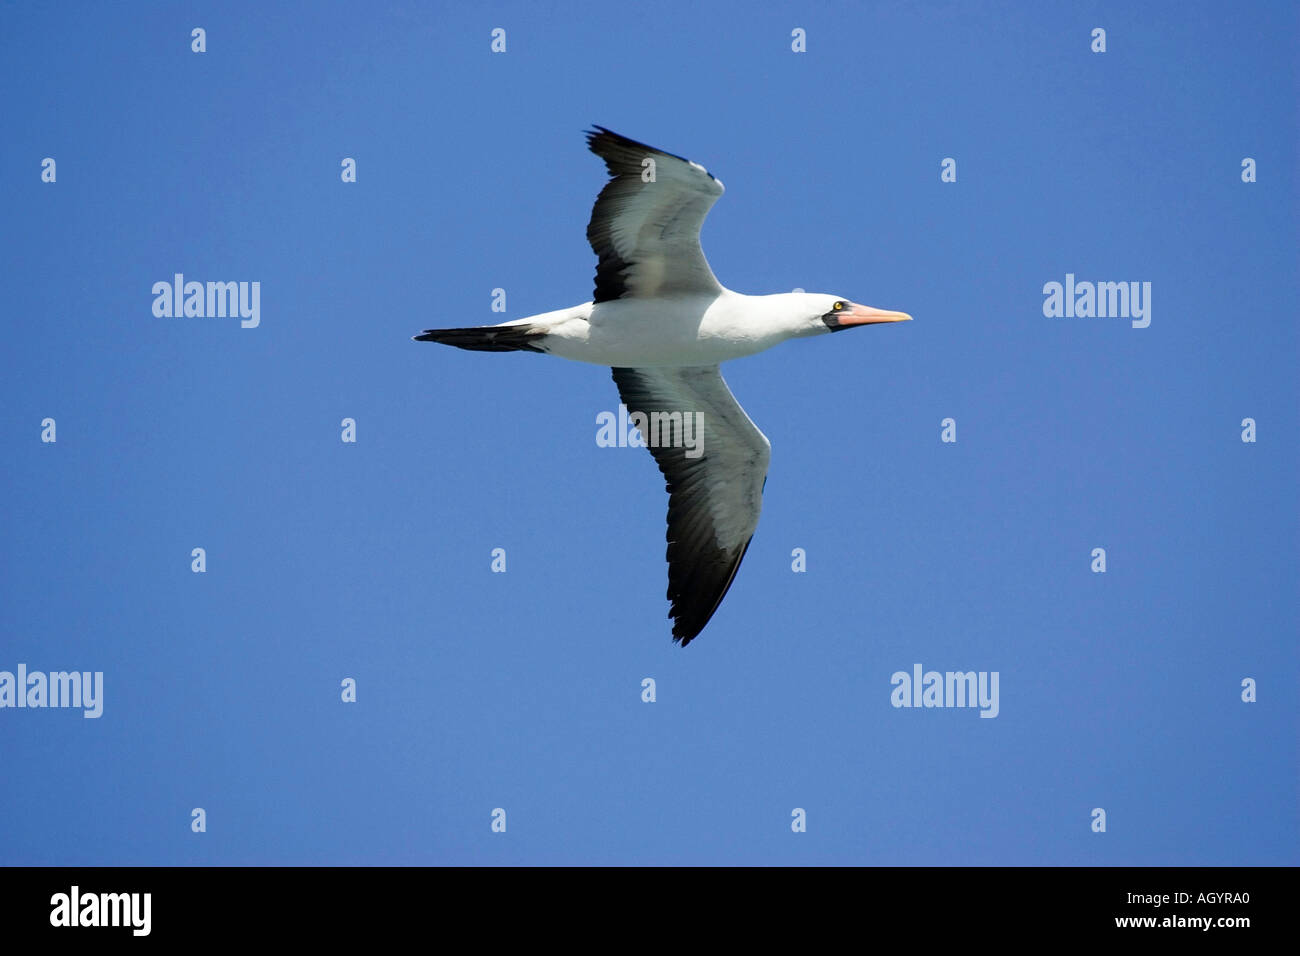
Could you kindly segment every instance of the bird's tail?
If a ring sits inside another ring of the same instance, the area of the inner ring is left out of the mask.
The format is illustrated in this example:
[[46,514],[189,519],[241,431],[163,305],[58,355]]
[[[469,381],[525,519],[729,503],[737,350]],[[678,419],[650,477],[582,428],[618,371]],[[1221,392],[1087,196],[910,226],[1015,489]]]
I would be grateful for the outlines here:
[[548,331],[545,327],[529,323],[426,330],[421,334],[413,337],[415,341],[429,341],[449,345],[468,350],[498,352],[517,351],[545,352],[539,341],[546,336]]

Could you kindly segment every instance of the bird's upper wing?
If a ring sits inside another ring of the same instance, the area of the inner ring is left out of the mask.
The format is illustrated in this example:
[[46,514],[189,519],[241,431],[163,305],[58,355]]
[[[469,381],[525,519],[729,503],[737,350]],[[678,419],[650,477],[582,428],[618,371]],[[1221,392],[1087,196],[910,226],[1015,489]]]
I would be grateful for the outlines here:
[[604,160],[612,177],[596,199],[586,234],[598,259],[594,296],[596,303],[627,297],[652,297],[676,294],[718,294],[723,290],[709,267],[699,243],[700,228],[710,208],[725,189],[722,184],[697,163],[626,138],[599,126],[587,133],[589,148]]
[[[728,591],[758,523],[762,493],[770,457],[770,444],[736,401],[715,366],[694,367],[613,368],[613,377],[627,411],[646,414],[650,433],[641,432],[665,478],[670,497],[667,520],[670,616],[674,619],[673,636],[685,646],[704,628]],[[700,413],[689,422],[703,425],[691,435],[703,452],[690,458],[691,448],[669,445],[681,432],[666,433],[665,422],[680,430],[688,415]],[[680,412],[681,423],[669,417]]]

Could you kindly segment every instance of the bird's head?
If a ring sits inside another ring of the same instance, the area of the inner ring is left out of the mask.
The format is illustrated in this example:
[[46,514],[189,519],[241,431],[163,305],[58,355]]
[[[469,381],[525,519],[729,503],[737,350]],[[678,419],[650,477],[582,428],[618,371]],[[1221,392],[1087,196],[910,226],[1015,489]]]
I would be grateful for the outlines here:
[[831,295],[804,295],[812,309],[809,321],[817,332],[836,332],[852,327],[912,320],[908,313],[883,310],[855,303],[847,299]]

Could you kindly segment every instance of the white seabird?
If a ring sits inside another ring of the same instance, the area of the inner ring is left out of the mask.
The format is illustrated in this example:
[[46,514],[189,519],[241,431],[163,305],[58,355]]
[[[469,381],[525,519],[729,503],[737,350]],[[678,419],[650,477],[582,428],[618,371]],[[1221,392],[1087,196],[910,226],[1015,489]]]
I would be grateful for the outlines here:
[[[414,338],[479,351],[532,351],[610,367],[622,400],[664,476],[670,497],[667,520],[668,599],[674,640],[686,645],[703,630],[728,591],[758,523],[771,445],[742,409],[721,377],[719,363],[765,350],[788,339],[824,334],[858,326],[909,320],[908,314],[866,307],[834,295],[795,293],[749,296],[723,288],[710,269],[699,242],[701,224],[725,187],[701,165],[597,127],[587,133],[589,149],[605,161],[611,178],[597,198],[586,233],[598,260],[592,302],[491,326],[427,330]],[[681,430],[684,417],[698,412],[703,425],[702,450],[685,447]]]

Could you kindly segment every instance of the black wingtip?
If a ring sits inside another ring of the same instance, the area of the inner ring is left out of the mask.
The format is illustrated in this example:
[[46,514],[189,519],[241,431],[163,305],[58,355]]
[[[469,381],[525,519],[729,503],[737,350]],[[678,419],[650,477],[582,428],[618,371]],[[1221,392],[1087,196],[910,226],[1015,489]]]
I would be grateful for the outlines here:
[[590,151],[610,162],[602,150],[603,145],[613,146],[663,155],[699,167],[711,179],[716,181],[716,177],[704,167],[685,156],[671,152],[625,136],[597,124],[592,124],[592,129],[586,131],[587,141]]
[[682,647],[687,647],[698,635],[699,629],[692,633],[685,630],[680,630],[675,626],[673,632],[673,642]]
[[609,139],[616,142],[633,143],[631,140],[605,127],[593,123],[590,129],[584,130],[589,149],[599,155],[597,147],[600,139]]
[[586,132],[589,149],[598,155],[603,155],[598,147],[604,141],[612,145],[630,149],[664,155],[687,162],[692,162],[685,157],[667,151],[640,141],[635,140],[597,124],[592,124],[592,129]]

